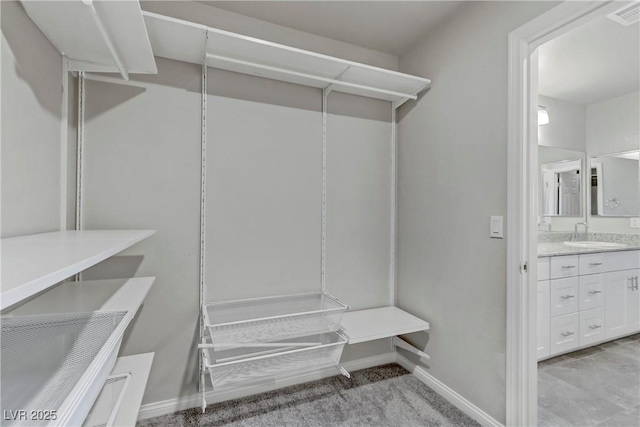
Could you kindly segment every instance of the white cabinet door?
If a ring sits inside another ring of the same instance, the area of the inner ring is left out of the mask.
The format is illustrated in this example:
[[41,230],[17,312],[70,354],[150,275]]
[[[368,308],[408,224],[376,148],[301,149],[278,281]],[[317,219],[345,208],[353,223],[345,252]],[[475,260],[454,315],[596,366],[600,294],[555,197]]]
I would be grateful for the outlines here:
[[561,316],[553,317],[550,320],[550,355],[562,353],[575,348],[579,346],[579,313],[574,313]]
[[640,292],[637,285],[639,273],[638,269],[606,273],[605,278],[605,321],[606,329],[605,334],[607,339],[616,337],[637,331],[640,327]]
[[550,280],[550,312],[551,316],[555,316],[577,312],[579,308],[579,277],[570,277],[572,278]]
[[549,356],[550,309],[549,281],[540,281],[537,285],[537,353],[538,359],[539,359]]

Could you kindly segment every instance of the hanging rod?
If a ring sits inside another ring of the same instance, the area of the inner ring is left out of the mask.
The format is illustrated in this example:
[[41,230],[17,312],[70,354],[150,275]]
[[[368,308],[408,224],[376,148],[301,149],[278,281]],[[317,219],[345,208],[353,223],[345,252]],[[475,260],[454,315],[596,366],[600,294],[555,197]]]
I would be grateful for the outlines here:
[[404,99],[417,99],[417,95],[409,94],[386,90],[330,78],[290,70],[249,61],[232,58],[224,56],[207,53],[206,55],[206,59],[217,60],[230,63],[252,67],[263,70],[276,72],[293,76],[315,80],[321,82],[327,83],[326,87],[331,85],[354,88],[387,95],[394,96]]
[[82,3],[87,6],[95,23],[99,30],[104,42],[107,46],[116,65],[121,75],[124,80],[129,80],[128,74],[126,70],[104,25],[93,3],[93,0],[82,0]]

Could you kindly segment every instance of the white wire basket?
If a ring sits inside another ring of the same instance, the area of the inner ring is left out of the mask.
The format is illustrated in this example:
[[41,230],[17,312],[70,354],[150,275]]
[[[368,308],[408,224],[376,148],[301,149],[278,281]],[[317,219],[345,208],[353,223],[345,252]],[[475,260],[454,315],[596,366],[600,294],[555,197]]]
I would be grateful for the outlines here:
[[210,337],[215,350],[224,350],[240,346],[247,343],[259,343],[338,331],[344,312],[348,310],[348,306],[326,293],[305,294],[252,299],[208,304],[203,308],[205,323],[209,331]]
[[0,375],[2,382],[0,398],[3,414],[22,410],[26,412],[25,417],[14,417],[18,419],[3,420],[3,425],[27,426],[46,425],[52,421],[46,417],[47,411],[57,411],[95,359],[125,316],[127,311],[113,311],[103,312],[97,311],[88,313],[71,313],[28,316],[1,316],[1,344],[2,362],[0,366]]
[[342,335],[336,332],[319,334],[284,340],[277,343],[264,343],[248,344],[244,347],[218,351],[210,349],[203,349],[203,357],[214,387],[247,383],[294,374],[301,371],[317,370],[332,367],[338,368],[342,352],[347,341]]
[[111,376],[106,380],[104,385],[85,420],[82,427],[112,427],[121,404],[128,384],[131,377],[131,373],[124,373]]

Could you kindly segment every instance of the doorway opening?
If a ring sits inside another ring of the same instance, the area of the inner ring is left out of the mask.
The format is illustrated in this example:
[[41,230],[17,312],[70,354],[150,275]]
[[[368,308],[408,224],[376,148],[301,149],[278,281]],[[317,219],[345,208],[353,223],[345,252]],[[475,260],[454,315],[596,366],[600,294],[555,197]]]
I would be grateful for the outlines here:
[[[624,388],[626,395],[614,398],[603,390],[607,384],[604,379],[598,383],[601,402],[591,394],[567,396],[581,386],[590,386],[580,374],[586,362],[616,358],[600,347],[606,342],[617,346],[616,339],[634,340],[635,328],[640,332],[640,291],[636,300],[627,288],[634,290],[633,273],[640,272],[640,252],[626,249],[640,248],[639,230],[631,227],[640,211],[631,193],[638,195],[638,165],[628,167],[625,183],[632,182],[628,189],[614,183],[623,166],[609,166],[609,174],[597,176],[599,164],[634,157],[640,146],[623,150],[618,147],[596,145],[594,141],[616,137],[594,137],[597,122],[606,117],[599,104],[628,95],[637,97],[638,87],[622,89],[624,77],[619,73],[607,79],[595,79],[599,85],[587,84],[596,72],[603,72],[600,62],[571,69],[571,62],[579,62],[580,55],[600,47],[606,56],[626,49],[620,42],[611,44],[609,24],[621,26],[606,16],[638,4],[629,2],[572,3],[566,2],[510,33],[509,40],[509,166],[507,356],[507,425],[563,424],[576,425],[596,425],[616,417],[633,416],[633,383]],[[571,408],[571,413],[561,413],[563,395],[577,399],[589,406],[585,412]],[[603,295],[606,291],[626,305],[622,311],[604,307]],[[595,31],[585,49],[576,47],[577,40]],[[622,107],[608,105],[612,119],[620,119]],[[608,175],[612,181],[609,195],[603,193]],[[624,26],[627,34],[637,30],[638,23]],[[606,261],[593,258],[593,253],[606,255]],[[613,250],[628,262],[613,259]],[[633,313],[630,318],[621,319],[620,312]],[[563,364],[564,368],[553,371],[554,363]],[[634,351],[633,344],[617,351]],[[599,405],[596,416],[586,418]],[[592,189],[594,172],[598,187]],[[621,205],[629,209],[623,217]],[[612,128],[612,121],[605,128]]]

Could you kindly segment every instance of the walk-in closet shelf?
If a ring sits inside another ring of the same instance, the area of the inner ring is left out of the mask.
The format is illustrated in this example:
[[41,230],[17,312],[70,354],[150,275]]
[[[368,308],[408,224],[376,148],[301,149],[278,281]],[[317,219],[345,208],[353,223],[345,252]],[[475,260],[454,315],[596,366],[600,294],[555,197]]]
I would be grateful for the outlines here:
[[1,264],[2,262],[0,309],[4,309],[30,297],[118,253],[153,234],[154,230],[83,230],[81,231],[62,231],[2,239]]
[[274,297],[206,304],[204,309],[205,323],[208,330],[215,350],[223,350],[241,346],[250,343],[262,343],[336,331],[340,329],[341,319],[348,306],[329,295],[322,293]]
[[112,1],[70,0],[68,1],[22,1],[25,11],[61,54],[69,58],[69,71],[117,72],[127,80],[129,73],[157,73],[155,61],[138,1]]
[[394,306],[384,307],[364,310],[352,311],[345,313],[342,320],[342,329],[348,340],[349,344],[353,344],[417,332],[429,330],[430,324]]
[[114,366],[124,332],[153,284],[155,278],[135,278],[131,279],[65,283],[29,301],[2,317],[2,382],[1,399],[3,411],[55,411],[55,419],[17,419],[7,421],[7,425],[81,425],[88,413]]
[[318,88],[329,88],[336,91],[390,101],[399,105],[410,99],[416,99],[418,94],[430,85],[430,80],[414,76],[275,43],[149,12],[143,11],[144,18],[155,55],[186,62],[201,64],[206,63],[209,67],[258,76]]

